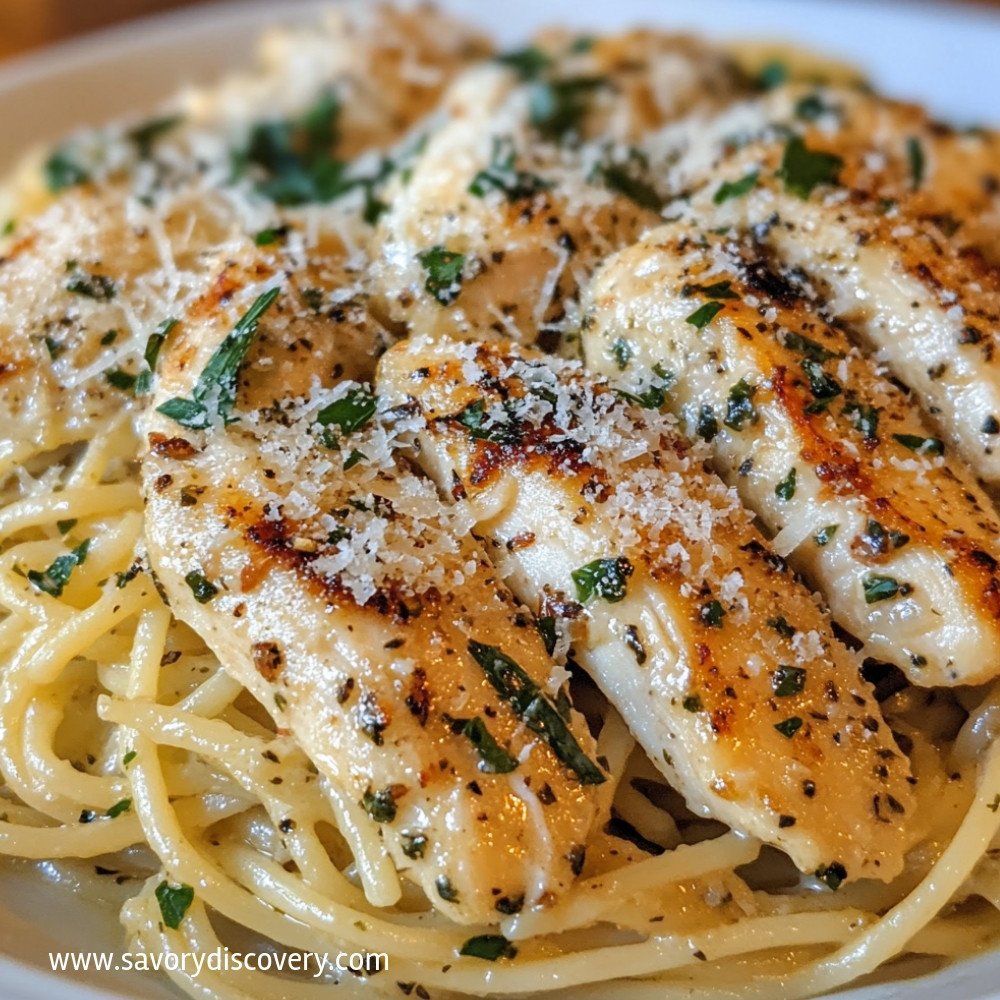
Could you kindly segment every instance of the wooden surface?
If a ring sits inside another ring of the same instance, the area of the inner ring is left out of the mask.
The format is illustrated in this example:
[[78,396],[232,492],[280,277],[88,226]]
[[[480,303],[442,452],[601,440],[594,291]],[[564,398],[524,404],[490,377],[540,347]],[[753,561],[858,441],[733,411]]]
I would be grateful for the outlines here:
[[[195,4],[205,0],[0,0],[0,58],[22,52],[108,25],[166,10]],[[1000,0],[973,0],[983,5],[992,5],[1000,8]],[[887,0],[870,0],[875,4]],[[804,8],[808,0],[800,0]],[[280,8],[280,2],[276,1],[275,6]]]

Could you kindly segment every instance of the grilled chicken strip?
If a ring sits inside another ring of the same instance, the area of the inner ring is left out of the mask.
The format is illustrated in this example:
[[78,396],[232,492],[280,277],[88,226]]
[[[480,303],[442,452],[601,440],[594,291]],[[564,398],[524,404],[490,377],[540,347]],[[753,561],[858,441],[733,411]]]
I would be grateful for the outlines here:
[[[284,278],[267,256],[224,266],[213,291],[192,308],[162,350],[155,408],[147,415],[143,467],[149,559],[175,614],[201,634],[223,664],[299,741],[323,773],[364,807],[394,862],[424,888],[431,903],[459,922],[488,923],[523,903],[542,906],[558,897],[578,872],[595,809],[594,786],[604,780],[583,718],[570,709],[564,688],[566,671],[551,660],[534,622],[499,582],[481,547],[472,540],[460,510],[442,507],[433,485],[396,459],[396,437],[413,422],[407,410],[386,410],[359,379],[369,376],[382,334],[359,300],[343,301],[322,317],[301,301],[304,289],[350,287],[355,277],[332,257]],[[259,330],[242,369],[241,358],[258,322]]]
[[901,870],[912,798],[907,759],[899,752],[855,657],[833,637],[827,617],[752,526],[733,492],[704,468],[703,454],[679,436],[672,417],[659,413],[660,384],[647,386],[646,409],[584,374],[578,363],[543,357],[511,346],[424,340],[398,344],[379,360],[379,390],[400,406],[416,401],[427,424],[415,434],[414,457],[445,491],[465,501],[501,575],[524,602],[568,633],[576,660],[596,680],[655,764],[695,810],[785,849],[800,867],[835,885],[846,878],[890,879]]
[[943,446],[908,395],[877,364],[861,356],[841,329],[823,321],[813,288],[796,272],[777,267],[751,237],[738,238],[679,223],[656,230],[606,262],[594,282],[583,336],[587,365],[640,394],[658,371],[672,374],[666,400],[689,434],[710,441],[714,467],[761,520],[777,551],[822,591],[836,620],[865,643],[865,654],[900,665],[915,683],[929,685],[983,683],[1000,673],[1000,581],[998,569],[1000,526],[989,498],[960,463],[946,463]]
[[942,439],[966,460],[993,492],[1000,486],[1000,282],[995,231],[991,240],[980,218],[997,219],[1000,138],[989,132],[957,134],[932,122],[919,109],[851,91],[785,88],[765,98],[737,105],[711,120],[692,121],[655,141],[657,162],[669,163],[667,186],[686,195],[676,211],[707,229],[728,226],[751,232],[789,268],[800,268],[817,289],[826,316],[844,323],[865,349],[873,349],[916,394]]
[[378,230],[374,292],[377,308],[394,323],[441,336],[488,336],[556,347],[562,334],[577,327],[577,292],[600,259],[658,221],[663,199],[647,172],[645,159],[631,146],[643,132],[700,106],[716,107],[737,92],[736,74],[723,56],[691,40],[647,31],[596,40],[588,47],[559,32],[543,36],[534,47],[501,56],[460,76],[442,99],[446,124],[434,133],[408,173],[389,188]]

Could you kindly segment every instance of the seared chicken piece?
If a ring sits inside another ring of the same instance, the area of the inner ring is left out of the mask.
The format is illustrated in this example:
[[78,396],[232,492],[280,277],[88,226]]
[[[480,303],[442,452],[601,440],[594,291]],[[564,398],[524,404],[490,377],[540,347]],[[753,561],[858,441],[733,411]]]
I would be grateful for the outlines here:
[[657,139],[655,158],[669,164],[664,184],[686,195],[676,211],[707,229],[729,226],[752,233],[788,268],[800,268],[815,288],[828,318],[836,318],[915,392],[942,439],[995,491],[1000,485],[1000,284],[995,231],[991,242],[979,219],[997,218],[1000,139],[988,132],[957,134],[935,124],[913,107],[849,91],[785,88],[768,97],[737,105],[711,120],[693,121]]
[[733,492],[705,468],[700,450],[688,446],[657,407],[662,385],[647,386],[648,410],[584,374],[578,363],[547,358],[511,346],[409,340],[389,350],[379,362],[379,390],[401,407],[416,401],[427,424],[415,434],[414,456],[444,492],[463,499],[500,572],[518,597],[567,634],[576,660],[595,679],[655,764],[695,810],[785,849],[800,867],[835,885],[846,878],[890,879],[901,870],[907,838],[906,815],[912,807],[908,762],[896,747],[869,685],[860,679],[857,659],[833,637],[827,617],[755,531]]
[[815,293],[799,272],[782,270],[749,236],[739,239],[679,223],[650,232],[640,243],[610,258],[595,278],[583,336],[587,365],[640,394],[659,373],[671,373],[666,404],[683,420],[687,434],[710,442],[715,468],[759,517],[779,553],[822,591],[836,620],[865,643],[865,654],[898,664],[915,683],[927,685],[981,684],[1000,673],[1000,581],[998,569],[1000,526],[989,498],[960,463],[947,464],[943,446],[910,398],[878,365],[860,355],[842,330],[823,321]]
[[588,47],[563,34],[544,35],[536,47],[503,55],[460,76],[444,97],[441,111],[447,123],[434,133],[406,176],[393,183],[384,198],[390,204],[379,223],[374,287],[377,307],[390,321],[427,333],[446,336],[488,336],[556,347],[562,333],[577,328],[577,291],[604,255],[633,241],[641,231],[657,222],[663,198],[633,144],[644,131],[699,106],[717,106],[736,92],[735,72],[723,56],[688,39],[646,32],[596,40]]
[[593,787],[606,777],[592,759],[594,740],[565,697],[566,670],[553,662],[534,623],[501,584],[459,509],[442,506],[433,485],[396,457],[396,439],[413,421],[407,409],[387,410],[365,386],[383,337],[361,300],[343,300],[321,320],[302,299],[305,288],[349,288],[356,278],[333,258],[281,276],[271,256],[224,266],[212,293],[193,306],[161,352],[155,409],[146,416],[147,449],[143,459],[149,558],[176,615],[201,634],[223,664],[294,735],[322,772],[365,808],[395,863],[423,887],[432,903],[458,922],[491,922],[522,905],[544,905],[558,897],[579,870],[596,807]]

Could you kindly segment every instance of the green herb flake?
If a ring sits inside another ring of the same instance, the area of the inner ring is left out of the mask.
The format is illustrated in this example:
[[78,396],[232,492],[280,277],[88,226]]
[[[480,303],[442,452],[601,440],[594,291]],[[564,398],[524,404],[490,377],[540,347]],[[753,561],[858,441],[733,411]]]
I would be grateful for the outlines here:
[[167,881],[163,881],[155,888],[155,896],[158,902],[163,922],[166,926],[174,930],[178,929],[183,919],[194,899],[194,890],[191,886],[184,884],[172,887]]
[[609,162],[599,163],[592,172],[591,179],[602,182],[609,189],[622,195],[641,208],[658,213],[662,209],[665,199],[658,191],[649,174],[649,160],[640,150],[631,148],[625,162]]
[[787,697],[800,693],[804,687],[806,676],[806,669],[788,665],[780,665],[772,676],[772,687],[774,694],[778,697]]
[[815,398],[815,402],[807,407],[807,412],[818,412],[826,408],[834,398],[841,394],[842,389],[839,383],[831,376],[827,374],[820,363],[808,358],[800,362],[809,382],[811,392]]
[[373,793],[370,789],[365,791],[362,802],[363,807],[372,820],[378,823],[390,823],[395,819],[397,812],[393,790],[389,788],[385,788]]
[[205,604],[212,600],[219,592],[219,588],[208,580],[199,571],[190,571],[184,578],[187,585],[189,586],[196,601],[201,604]]
[[839,175],[844,163],[840,156],[826,152],[809,150],[801,137],[796,136],[788,140],[777,176],[784,181],[786,190],[806,200],[819,185],[836,185],[839,181]]
[[773,727],[787,739],[791,739],[801,728],[803,724],[803,720],[797,716],[793,716],[778,723]]
[[483,670],[494,689],[510,704],[516,716],[523,721],[528,729],[541,736],[561,762],[574,771],[583,784],[600,784],[606,780],[605,776],[593,761],[586,756],[559,712],[530,677],[518,664],[496,647],[470,641],[467,651]]
[[435,880],[435,886],[440,898],[448,902],[457,902],[460,895],[446,875],[439,875]]
[[66,350],[66,346],[50,337],[47,336],[43,339],[51,360],[55,360]]
[[158,139],[178,126],[184,120],[178,115],[174,115],[156,118],[137,126],[126,133],[126,138],[135,144],[140,159],[148,159],[152,151],[152,147]]
[[493,190],[502,192],[510,202],[531,198],[540,192],[548,190],[552,187],[552,183],[532,173],[516,169],[516,149],[510,137],[502,136],[493,138],[490,164],[476,174],[468,188],[469,193],[481,198]]
[[124,755],[122,759],[122,764],[124,768],[133,761],[137,756],[137,751],[131,750]]
[[703,703],[699,695],[695,694],[690,694],[685,696],[682,702],[682,706],[687,712],[696,713],[704,710]]
[[866,442],[876,442],[878,433],[880,411],[877,407],[867,404],[852,401],[844,405],[842,413],[850,419],[855,429],[862,434]]
[[495,57],[494,61],[515,71],[521,80],[527,81],[536,79],[552,66],[552,58],[539,48],[532,46],[499,54]]
[[893,439],[910,450],[926,455],[938,456],[944,454],[944,443],[941,439],[934,437],[923,437],[918,435],[904,434],[893,434]]
[[84,563],[88,553],[91,539],[87,539],[67,554],[57,557],[45,571],[29,570],[27,574],[28,581],[41,591],[55,598],[61,597],[64,589],[70,578],[74,568]]
[[483,440],[502,445],[516,444],[521,439],[521,432],[516,422],[507,413],[502,419],[495,419],[491,411],[489,423],[486,419],[487,415],[484,401],[477,400],[466,407],[453,418],[469,431],[470,437],[476,440]]
[[254,237],[255,246],[261,247],[271,245],[284,239],[288,232],[288,228],[284,226],[274,227],[266,228],[257,232]]
[[402,850],[405,856],[414,860],[423,858],[425,854],[428,843],[428,838],[422,834],[411,834],[405,833],[401,835],[402,837]]
[[624,371],[627,367],[634,355],[634,350],[630,342],[620,336],[611,344],[611,353],[620,371]]
[[826,546],[835,536],[839,526],[838,524],[832,524],[824,527],[812,537],[816,545],[822,547]]
[[758,419],[758,413],[752,402],[758,387],[747,383],[745,379],[741,379],[730,388],[727,401],[727,409],[724,422],[727,427],[738,431],[742,430],[745,423],[755,424]]
[[57,194],[68,188],[86,183],[90,180],[90,173],[84,166],[74,159],[72,153],[67,146],[56,148],[43,165],[43,174],[47,188],[52,194]]
[[711,301],[706,303],[687,317],[685,321],[700,330],[706,327],[724,307],[723,303],[715,301]]
[[109,277],[105,275],[93,274],[83,271],[76,261],[69,261],[66,267],[68,277],[65,284],[65,288],[68,292],[98,301],[109,301],[115,298],[117,291],[116,283]]
[[497,743],[480,717],[476,716],[466,722],[461,732],[473,745],[480,756],[479,769],[485,773],[498,774],[509,773],[516,769],[519,762]]
[[758,73],[754,81],[758,88],[766,91],[775,89],[788,81],[789,77],[789,69],[787,64],[780,60],[771,60],[764,65]]
[[129,392],[133,392],[135,387],[138,376],[127,372],[121,369],[109,369],[104,372],[105,379],[112,386],[122,391]]
[[699,620],[706,626],[719,629],[723,628],[723,622],[726,612],[721,603],[717,600],[712,600],[703,605],[699,610]]
[[797,101],[795,107],[795,116],[801,120],[811,122],[818,120],[825,114],[836,111],[835,107],[825,104],[818,92],[804,96]]
[[545,616],[537,619],[535,623],[538,632],[542,639],[547,655],[552,656],[556,648],[558,636],[555,616]]
[[118,336],[118,331],[115,329],[110,329],[100,339],[100,344],[103,346],[108,346],[114,343]]
[[61,535],[67,534],[78,523],[77,519],[58,520],[56,523],[57,529]]
[[157,411],[190,429],[203,429],[208,427],[213,415],[208,407],[214,406],[215,414],[226,424],[233,422],[230,416],[235,400],[239,370],[256,334],[260,319],[281,293],[278,287],[260,295],[218,346],[200,375],[192,392],[192,398],[174,397],[157,407]]
[[815,872],[815,876],[833,890],[837,890],[847,877],[847,872],[845,867],[838,862],[834,862],[829,865],[819,869]]
[[776,496],[783,501],[789,501],[795,496],[797,485],[797,470],[793,466],[789,471],[785,478],[776,485],[774,491]]
[[710,404],[703,404],[700,408],[696,424],[696,431],[697,435],[707,442],[711,442],[717,435],[720,429],[718,421]]
[[895,597],[901,592],[901,586],[897,580],[888,576],[876,574],[869,574],[863,578],[862,583],[866,604],[872,604]]
[[827,349],[817,342],[800,334],[789,332],[784,335],[784,347],[804,355],[812,361],[821,363],[836,358],[841,358],[840,354]]
[[529,99],[530,122],[545,139],[558,142],[577,129],[588,108],[590,99],[594,91],[608,84],[604,77],[572,77],[558,80],[537,81],[532,84]]
[[460,955],[473,957],[489,961],[495,961],[501,958],[513,959],[517,953],[516,947],[502,935],[492,934],[485,934],[472,937],[463,943],[459,951]]
[[585,603],[595,596],[599,597],[610,603],[617,603],[625,597],[627,589],[627,578],[633,574],[633,567],[629,560],[623,557],[597,559],[573,571],[571,575],[576,588],[577,599]]
[[442,245],[438,245],[418,254],[417,258],[427,274],[424,288],[442,305],[447,306],[457,299],[461,291],[462,273],[465,262],[465,255],[448,250]]
[[325,428],[336,427],[342,435],[348,435],[365,427],[375,415],[377,408],[377,398],[365,387],[350,388],[342,397],[320,410],[316,419],[317,423]]
[[0,230],[0,237],[6,237],[11,235],[15,232],[17,224],[15,218],[9,218]]
[[682,287],[681,295],[686,298],[696,294],[706,298],[732,300],[738,300],[739,296],[732,288],[732,280],[726,279],[708,285],[686,284]]
[[757,184],[759,177],[759,171],[752,171],[736,181],[723,181],[713,196],[713,204],[720,205],[731,199],[742,197],[748,194]]
[[784,638],[790,639],[795,636],[797,630],[787,622],[784,616],[778,616],[767,619],[767,625]]
[[908,137],[906,147],[911,179],[911,189],[915,191],[921,187],[924,179],[926,163],[923,147],[920,141],[914,137]]
[[116,803],[106,810],[106,816],[110,818],[114,818],[131,809],[132,803],[132,798],[125,798]]

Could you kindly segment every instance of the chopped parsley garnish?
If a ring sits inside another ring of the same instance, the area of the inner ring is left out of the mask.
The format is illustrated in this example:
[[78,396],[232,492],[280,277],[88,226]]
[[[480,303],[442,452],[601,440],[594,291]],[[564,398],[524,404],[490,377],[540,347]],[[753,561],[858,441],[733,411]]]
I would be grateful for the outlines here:
[[628,341],[619,336],[611,345],[611,353],[616,363],[619,370],[625,370],[634,355],[634,351],[632,346]]
[[135,388],[138,376],[127,372],[121,369],[109,369],[104,372],[105,378],[108,383],[117,389],[128,392],[132,392]]
[[257,232],[254,237],[255,245],[261,247],[273,244],[285,238],[288,232],[288,227],[283,226],[266,228]]
[[458,892],[453,885],[448,877],[444,875],[439,875],[435,880],[435,886],[439,896],[444,900],[450,902],[457,902],[459,898]]
[[887,552],[891,543],[893,548],[901,548],[910,541],[910,536],[896,530],[888,530],[879,522],[873,519],[868,519],[862,539],[872,554],[883,554]]
[[474,957],[489,961],[495,961],[501,958],[513,959],[517,954],[517,948],[503,936],[496,934],[486,934],[473,937],[464,942],[459,951],[459,955]]
[[203,575],[197,571],[192,571],[185,575],[185,582],[191,590],[196,601],[201,604],[209,603],[218,593],[219,588],[213,584]]
[[728,396],[726,416],[724,422],[726,426],[734,430],[740,431],[748,420],[752,424],[756,423],[758,416],[757,411],[753,404],[753,399],[757,390],[756,386],[748,384],[745,379],[741,379],[730,388]]
[[116,803],[106,810],[106,816],[110,818],[114,818],[131,809],[132,803],[132,798],[125,798]]
[[816,877],[827,885],[831,890],[837,890],[847,877],[847,872],[845,867],[838,862],[834,862],[823,868],[818,869],[815,873]]
[[493,687],[511,706],[516,716],[533,732],[542,737],[560,761],[574,771],[583,784],[599,784],[607,780],[597,765],[586,756],[559,712],[531,678],[518,664],[496,647],[470,641],[467,651],[483,670]]
[[246,148],[234,156],[237,175],[248,166],[254,167],[260,177],[256,185],[258,192],[280,205],[297,206],[312,202],[330,202],[356,187],[358,182],[345,177],[345,163],[331,155],[337,136],[337,122],[341,108],[337,96],[328,90],[298,119],[263,122],[256,124],[251,131]]
[[786,738],[790,739],[799,731],[803,724],[803,720],[799,717],[793,716],[778,723],[773,727]]
[[752,171],[736,181],[723,181],[713,196],[713,204],[720,205],[731,199],[742,197],[749,193],[757,184],[759,177],[759,171]]
[[911,178],[911,189],[915,191],[920,188],[923,182],[925,173],[925,157],[922,145],[918,139],[914,137],[907,138],[906,148]]
[[862,434],[866,442],[873,442],[877,441],[879,421],[879,409],[869,404],[852,401],[845,404],[842,414],[852,419],[854,428]]
[[195,384],[191,398],[175,397],[157,407],[157,411],[190,429],[205,429],[215,414],[222,419],[224,424],[233,422],[230,416],[234,404],[239,370],[255,336],[260,318],[280,295],[280,288],[274,288],[260,295],[216,349]]
[[699,619],[704,625],[714,628],[722,628],[723,622],[726,612],[721,603],[717,600],[712,600],[703,605],[699,610]]
[[28,581],[41,591],[55,598],[60,597],[73,572],[74,568],[85,563],[90,544],[89,538],[68,553],[57,557],[45,571],[29,570],[27,574]]
[[556,618],[553,616],[544,616],[536,620],[535,624],[538,632],[542,639],[547,654],[550,656],[554,653],[557,643],[558,636],[556,624]]
[[577,599],[585,603],[596,595],[610,603],[617,603],[625,597],[627,589],[627,578],[633,574],[633,566],[626,557],[597,559],[573,571],[571,575],[576,588]]
[[61,354],[65,352],[66,348],[65,344],[59,342],[50,337],[46,336],[44,341],[51,360],[56,360]]
[[348,471],[360,462],[363,461],[367,461],[367,455],[354,448],[344,460],[343,465],[343,470]]
[[466,722],[461,733],[468,738],[477,751],[480,757],[479,769],[486,773],[509,773],[517,768],[519,762],[498,744],[488,730],[482,719],[477,716]]
[[126,766],[134,760],[137,756],[137,751],[133,750],[130,750],[123,756],[122,761],[122,765]]
[[552,59],[539,48],[532,46],[499,54],[495,57],[495,61],[516,71],[521,80],[525,81],[537,79],[544,72],[552,66]]
[[510,202],[529,198],[552,187],[552,183],[530,172],[517,170],[515,166],[517,153],[512,139],[507,136],[498,136],[493,138],[490,165],[476,174],[469,186],[468,191],[479,198],[494,190],[502,192]]
[[787,82],[789,75],[789,68],[785,62],[778,60],[771,60],[764,65],[758,73],[755,79],[756,86],[763,90],[772,90]]
[[90,298],[96,301],[108,301],[116,297],[117,289],[115,282],[107,275],[91,274],[81,269],[77,261],[67,261],[66,270],[69,276],[66,281],[65,288],[68,292]]
[[100,344],[103,346],[108,346],[114,343],[118,335],[118,330],[112,329],[106,332],[100,339]]
[[78,523],[76,518],[73,519],[61,520],[56,521],[57,528],[60,533],[64,535],[68,533]]
[[675,380],[674,374],[665,370],[661,364],[657,363],[652,369],[656,380],[637,393],[629,392],[625,390],[615,390],[620,397],[645,409],[660,410],[665,404],[669,390]]
[[507,413],[499,420],[492,411],[488,423],[484,400],[477,400],[467,406],[455,416],[455,420],[468,430],[472,439],[489,441],[496,444],[509,445],[517,443],[522,436],[516,421]]
[[[324,434],[324,443],[331,448],[339,447],[339,441],[329,428],[336,427],[342,435],[348,435],[364,427],[374,417],[377,407],[377,398],[365,387],[350,388],[344,396],[321,409],[317,415],[316,422],[327,429]],[[351,461],[351,455],[345,463],[345,469],[354,465],[364,457],[361,453],[356,451],[351,454],[359,456]]]
[[821,96],[817,93],[813,93],[800,98],[795,104],[795,114],[799,119],[810,122],[815,121],[827,113],[835,111],[835,108],[824,103]]
[[784,337],[784,346],[805,356],[815,362],[824,362],[841,356],[835,352],[830,351],[814,340],[793,332],[787,332]]
[[171,886],[167,881],[163,881],[155,888],[155,894],[164,924],[171,929],[178,929],[180,924],[194,899],[194,889],[188,885]]
[[420,834],[410,834],[404,833],[402,836],[402,850],[405,855],[412,859],[423,859],[428,842],[428,838],[424,835]]
[[682,706],[686,711],[694,713],[704,711],[703,703],[699,695],[695,694],[690,694],[685,696],[682,702]]
[[665,200],[653,183],[649,175],[649,160],[639,149],[631,148],[624,163],[607,161],[596,165],[590,179],[602,181],[607,188],[621,194],[640,207],[657,213],[662,208]]
[[875,574],[869,574],[863,578],[862,582],[865,599],[867,604],[872,604],[895,597],[902,590],[898,581],[892,577]]
[[363,796],[362,805],[372,820],[378,823],[390,823],[395,819],[397,811],[394,794],[391,788],[385,788],[375,792],[366,790]]
[[826,526],[814,535],[813,539],[816,545],[822,547],[827,545],[834,537],[838,529],[839,524],[832,524]]
[[151,153],[153,145],[159,138],[179,125],[183,119],[178,115],[173,115],[153,119],[126,132],[126,138],[135,144],[140,159],[148,159]]
[[6,237],[11,235],[15,232],[17,224],[15,218],[9,218],[0,229],[0,237]]
[[43,172],[47,188],[51,193],[56,194],[67,188],[79,185],[90,181],[90,172],[74,158],[69,148],[64,146],[55,149],[46,161],[43,167]]
[[557,80],[536,80],[531,87],[529,102],[530,122],[546,140],[560,141],[569,133],[577,129],[588,108],[591,95],[597,89],[607,85],[606,79],[602,77],[573,77]]
[[416,255],[426,274],[425,288],[441,305],[450,305],[459,295],[461,290],[462,272],[465,262],[465,255],[448,250],[442,245],[438,245]]
[[171,317],[162,321],[148,339],[144,351],[144,358],[147,368],[138,374],[134,390],[136,395],[145,395],[150,391],[160,351],[168,335],[179,322]]
[[686,322],[694,326],[700,330],[705,328],[724,307],[722,302],[712,301],[706,303],[690,315],[686,317]]
[[894,434],[893,438],[903,446],[913,451],[928,455],[942,455],[944,451],[944,444],[941,439],[934,437],[924,437],[908,434]]
[[777,484],[774,489],[775,496],[784,501],[789,501],[795,496],[797,485],[797,471],[795,467],[792,467],[787,474],[786,477]]
[[820,412],[827,407],[834,398],[841,394],[842,390],[841,386],[833,377],[826,373],[820,363],[808,358],[800,362],[809,382],[811,392],[816,399],[806,407],[807,413]]
[[808,198],[816,187],[823,185],[834,185],[838,183],[840,171],[844,164],[840,156],[826,152],[809,150],[801,137],[795,136],[788,140],[777,176],[784,181],[785,189],[803,199]]
[[739,298],[738,294],[732,290],[731,280],[725,279],[709,285],[685,284],[681,290],[682,298],[697,294],[706,298],[717,299],[735,300]]
[[703,404],[700,408],[696,425],[696,432],[705,442],[711,442],[719,432],[719,423],[710,404]]
[[767,620],[767,625],[784,638],[792,638],[796,633],[796,629],[788,623],[784,616],[776,616]]
[[807,671],[803,668],[787,665],[780,665],[772,676],[772,688],[776,697],[786,697],[800,693],[803,689]]

